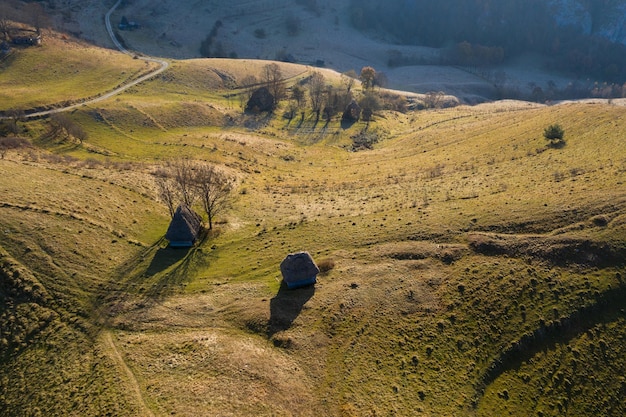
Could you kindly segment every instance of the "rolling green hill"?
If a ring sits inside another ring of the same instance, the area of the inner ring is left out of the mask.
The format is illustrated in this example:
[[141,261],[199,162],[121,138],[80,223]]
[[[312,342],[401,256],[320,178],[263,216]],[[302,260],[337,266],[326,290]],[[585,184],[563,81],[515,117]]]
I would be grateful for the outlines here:
[[[566,103],[550,106],[511,102],[407,112],[377,111],[372,122],[342,126],[339,120],[316,122],[313,113],[289,122],[281,107],[272,115],[243,115],[238,98],[245,75],[259,75],[266,62],[227,60],[176,61],[168,71],[107,101],[74,110],[67,116],[89,134],[83,142],[48,136],[49,119],[18,121],[19,132],[32,146],[9,150],[0,161],[0,414],[5,415],[220,415],[369,416],[394,415],[557,416],[623,415],[625,411],[626,333],[625,327],[626,187],[625,106],[606,103]],[[237,180],[232,206],[218,218],[218,227],[191,250],[170,250],[163,238],[169,221],[166,207],[157,200],[153,174],[167,161],[182,157],[218,164]],[[289,292],[280,286],[279,264],[288,253],[305,249],[328,268],[314,287]],[[25,102],[8,94],[7,109],[21,106],[44,107],[68,99],[51,94]],[[555,122],[564,127],[567,139],[563,147],[549,147],[542,130]],[[288,63],[281,67],[289,85],[307,79],[312,69]],[[39,65],[32,54],[60,53],[51,47],[17,55],[11,66]],[[373,149],[354,152],[353,141],[364,135],[376,139]],[[110,88],[112,82],[96,77],[102,83],[75,95],[79,99]],[[80,63],[104,52],[86,47]],[[327,81],[340,80],[328,70]]]

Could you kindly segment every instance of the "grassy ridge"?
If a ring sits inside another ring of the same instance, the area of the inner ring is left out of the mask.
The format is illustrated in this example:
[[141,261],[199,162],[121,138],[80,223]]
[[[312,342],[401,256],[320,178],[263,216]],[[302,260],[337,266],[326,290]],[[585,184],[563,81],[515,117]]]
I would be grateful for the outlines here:
[[[140,194],[105,182],[80,175],[67,164],[19,163],[3,160],[0,165],[3,177],[2,225],[3,283],[9,288],[2,300],[2,347],[1,354],[5,378],[2,384],[2,415],[36,414],[63,415],[70,411],[85,415],[134,413],[137,407],[121,385],[110,355],[96,344],[95,338],[102,318],[95,315],[96,297],[103,289],[115,290],[114,268],[131,254],[142,250],[143,242],[154,240],[154,227],[161,229],[164,224],[163,211]],[[121,209],[129,216],[120,216]]]
[[[113,100],[73,112],[70,116],[90,133],[85,143],[37,141],[47,121],[32,121],[26,126],[40,150],[14,152],[0,162],[3,229],[3,277],[28,276],[42,296],[23,291],[2,299],[2,328],[15,329],[3,336],[3,414],[23,413],[136,415],[147,407],[155,414],[356,415],[557,415],[565,410],[576,415],[623,414],[623,312],[618,308],[594,309],[623,284],[626,225],[626,149],[621,145],[626,111],[625,107],[583,103],[552,106],[499,104],[400,114],[382,111],[371,124],[357,123],[345,130],[337,121],[317,124],[308,113],[300,125],[279,117],[243,116],[230,95],[237,92],[237,81],[263,67],[240,67],[235,60],[196,60],[173,65],[171,70]],[[166,211],[154,199],[150,175],[153,165],[180,155],[221,164],[238,179],[237,197],[216,231],[191,251],[171,251],[161,239],[167,225]],[[281,289],[278,265],[286,253],[306,249],[318,260],[329,258],[337,265],[313,288],[291,293]],[[603,312],[566,338],[533,339],[520,366],[511,366],[507,354],[531,335],[578,316],[582,310]],[[541,135],[544,127],[557,121],[566,129],[566,147],[551,149]],[[372,151],[350,152],[352,137],[366,130],[380,139]],[[293,82],[307,75],[299,66],[288,66]],[[597,381],[611,388],[596,397]]]
[[0,64],[2,75],[0,79],[0,111],[15,110],[27,110],[55,106],[94,96],[113,89],[124,82],[135,78],[152,68],[142,60],[135,60],[131,57],[108,50],[93,47],[65,40],[57,35],[50,34],[41,47],[18,49],[6,60]]

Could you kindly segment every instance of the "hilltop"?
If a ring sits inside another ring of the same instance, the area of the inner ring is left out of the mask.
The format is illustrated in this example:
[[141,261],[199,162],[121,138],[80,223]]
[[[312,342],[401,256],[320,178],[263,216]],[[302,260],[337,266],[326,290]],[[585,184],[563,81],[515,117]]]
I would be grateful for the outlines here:
[[[3,120],[3,135],[21,139],[0,158],[0,215],[2,219],[0,250],[0,412],[4,415],[312,415],[347,416],[402,415],[624,415],[625,362],[626,156],[622,133],[626,128],[626,108],[621,101],[569,102],[551,106],[519,101],[408,111],[376,110],[373,120],[344,125],[337,116],[325,123],[306,108],[301,122],[285,118],[286,101],[272,113],[244,114],[239,96],[247,91],[244,79],[261,73],[269,61],[237,59],[174,59],[167,71],[106,101],[78,107],[65,115],[87,133],[79,139],[55,133],[51,118]],[[44,107],[106,91],[146,70],[142,61],[60,36],[38,48],[19,50],[3,70],[13,81],[8,91],[33,90],[32,78],[18,77],[19,72],[33,74],[46,93],[27,101],[19,94],[6,94],[5,109]],[[168,162],[182,157],[219,166],[235,180],[232,204],[217,220],[216,228],[190,250],[172,250],[163,238],[169,221],[167,207],[159,200],[155,182]],[[279,265],[287,253],[306,249],[325,270],[316,286],[290,292],[281,287]],[[329,82],[340,86],[340,74],[295,63],[278,63],[288,88],[306,84],[316,70]],[[556,147],[545,140],[543,130],[555,122],[565,128],[565,142]],[[51,86],[70,85],[77,72],[90,82],[70,93]],[[47,62],[71,63],[73,71],[43,71]],[[366,148],[353,146],[364,137],[371,139]]]

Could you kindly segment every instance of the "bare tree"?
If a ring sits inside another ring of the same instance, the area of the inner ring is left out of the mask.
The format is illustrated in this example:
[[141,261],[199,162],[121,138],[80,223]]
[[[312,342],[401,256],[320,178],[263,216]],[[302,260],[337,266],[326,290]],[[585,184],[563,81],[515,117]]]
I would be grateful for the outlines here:
[[239,96],[241,106],[244,110],[252,95],[255,89],[255,87],[258,83],[258,79],[253,75],[248,75],[241,80],[241,86],[243,89],[242,93]]
[[305,91],[300,85],[296,85],[292,87],[291,92],[291,99],[295,102],[296,108],[300,108],[303,106],[305,98]]
[[233,188],[230,179],[213,165],[205,164],[200,164],[195,167],[193,184],[200,199],[204,210],[207,215],[210,231],[213,227],[214,217],[227,207],[230,194]]
[[347,92],[351,92],[355,82],[355,80],[359,78],[355,71],[354,70],[350,70],[341,74],[341,82],[342,84],[345,88]]
[[9,150],[13,149],[17,149],[29,147],[30,143],[26,139],[17,137],[0,137],[0,159],[4,159],[5,156]]
[[190,208],[196,199],[199,199],[202,206],[207,215],[210,230],[213,228],[214,220],[217,215],[228,206],[231,192],[233,188],[233,183],[230,178],[214,165],[190,161],[189,159],[179,159],[158,170],[154,175],[159,198],[167,207],[172,218],[179,204],[185,204]]
[[82,144],[85,139],[87,139],[88,135],[84,129],[65,114],[58,113],[51,116],[51,120],[52,128],[49,134],[53,137],[58,137],[59,135],[63,135],[65,140],[73,138],[77,140]]
[[18,122],[23,121],[25,115],[23,110],[13,109],[9,109],[6,113],[8,117],[5,124],[10,133],[14,134],[18,134],[20,129],[19,128]]
[[196,198],[194,183],[194,173],[195,165],[188,159],[179,159],[170,164],[174,180],[178,187],[180,193],[180,197],[183,203],[190,207],[192,206]]
[[171,217],[173,218],[178,203],[179,197],[176,186],[168,171],[160,171],[155,174],[155,180],[159,197],[167,207],[169,211]]
[[323,75],[318,72],[314,72],[310,78],[308,83],[309,93],[309,97],[311,102],[312,110],[316,113],[318,120],[322,108],[324,96],[325,86],[325,80]]
[[284,83],[283,76],[282,72],[279,65],[275,63],[273,63],[265,66],[263,70],[263,80],[267,87],[270,92],[273,96],[276,104],[285,98],[286,90]]
[[440,108],[443,104],[445,96],[445,93],[441,91],[436,92],[432,91],[425,94],[424,103],[427,108]]

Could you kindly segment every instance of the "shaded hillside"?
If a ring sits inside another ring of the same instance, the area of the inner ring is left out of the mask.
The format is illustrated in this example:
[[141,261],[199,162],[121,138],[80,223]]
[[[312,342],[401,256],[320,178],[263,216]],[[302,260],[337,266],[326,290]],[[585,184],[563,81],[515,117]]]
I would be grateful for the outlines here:
[[[427,1],[401,2],[351,1],[352,22],[358,28],[364,30],[379,29],[405,44],[424,45],[440,48],[456,43],[466,42],[475,47],[474,51],[451,49],[447,57],[451,64],[487,66],[500,63],[499,60],[508,59],[524,53],[539,53],[550,58],[550,66],[554,69],[575,74],[580,77],[591,77],[622,85],[626,79],[626,47],[623,39],[610,34],[624,32],[624,19],[611,17],[624,15],[624,4],[592,2],[534,0],[524,2],[459,0],[445,3],[435,3]],[[499,56],[497,50],[488,49],[503,48]],[[476,50],[480,46],[486,50]]]

